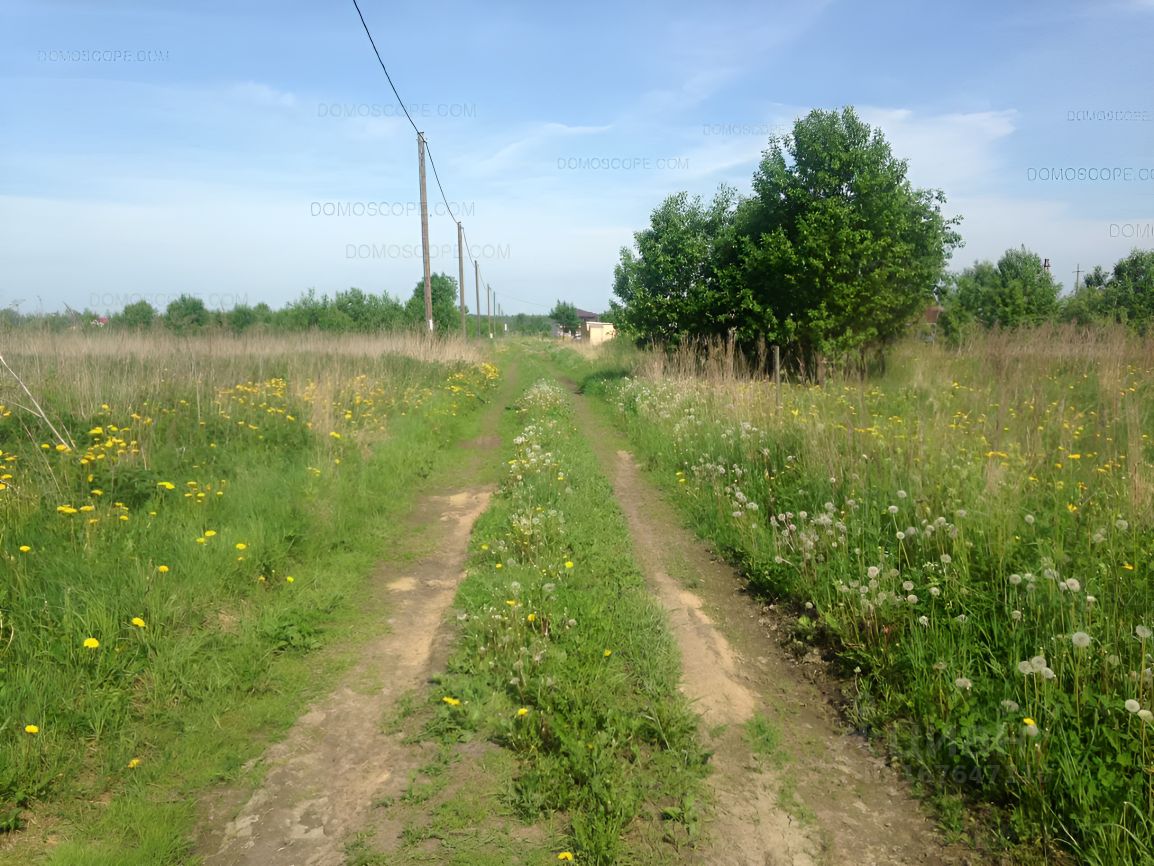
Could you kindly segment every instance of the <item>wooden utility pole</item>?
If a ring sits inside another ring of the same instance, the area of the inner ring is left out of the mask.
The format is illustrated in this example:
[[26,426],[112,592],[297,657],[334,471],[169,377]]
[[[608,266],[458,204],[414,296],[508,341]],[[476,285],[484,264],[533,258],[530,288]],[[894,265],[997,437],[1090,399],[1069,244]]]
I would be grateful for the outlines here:
[[1081,271],[1080,268],[1080,262],[1076,267],[1075,276],[1075,281],[1074,288],[1075,292],[1078,289]]
[[493,293],[490,286],[486,283],[487,295],[487,307],[488,329],[489,337],[491,340],[493,336],[492,329],[492,311]]
[[418,132],[421,225],[423,253],[425,311],[428,330],[432,333],[434,326],[432,308],[430,253],[427,203],[425,157],[425,143],[422,132]]
[[457,223],[458,232],[459,276],[460,314],[461,319],[462,337],[467,339],[467,330],[465,300],[464,275],[464,263],[463,226],[459,220]]
[[480,336],[481,318],[479,292],[480,281],[479,278],[479,262],[474,260],[475,271],[476,315],[476,335]]

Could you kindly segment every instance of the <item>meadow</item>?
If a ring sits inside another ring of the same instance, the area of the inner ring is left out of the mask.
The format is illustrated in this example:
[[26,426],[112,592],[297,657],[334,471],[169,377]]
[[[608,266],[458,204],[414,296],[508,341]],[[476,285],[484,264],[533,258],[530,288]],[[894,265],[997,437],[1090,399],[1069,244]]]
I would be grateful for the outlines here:
[[499,378],[474,345],[409,337],[265,337],[137,335],[19,330],[2,334],[0,381],[0,832],[30,826],[57,837],[51,863],[127,863],[131,847],[143,863],[182,862],[195,814],[187,793],[229,776],[270,737],[293,721],[308,675],[278,676],[277,660],[309,653],[331,638],[333,622],[347,624],[362,582],[379,553],[390,519],[412,499],[414,487],[441,462]]
[[907,342],[893,352],[883,376],[781,386],[742,369],[740,359],[718,347],[706,356],[689,348],[634,358],[560,359],[608,400],[639,454],[675,497],[696,529],[740,564],[752,590],[790,614],[790,645],[800,657],[820,652],[845,683],[845,713],[855,726],[883,740],[917,786],[936,799],[944,822],[962,830],[965,803],[978,808],[1015,851],[1015,862],[1144,863],[1154,861],[1154,638],[1154,346],[1124,331],[1052,329],[988,335],[959,348]]

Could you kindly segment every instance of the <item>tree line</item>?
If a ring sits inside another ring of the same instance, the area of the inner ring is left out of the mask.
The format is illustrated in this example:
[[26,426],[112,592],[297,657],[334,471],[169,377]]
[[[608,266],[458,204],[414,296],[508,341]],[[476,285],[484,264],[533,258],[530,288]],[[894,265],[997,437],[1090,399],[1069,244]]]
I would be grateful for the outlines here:
[[882,133],[860,120],[851,106],[837,111],[815,110],[795,122],[789,134],[771,137],[746,195],[724,184],[709,203],[683,192],[669,196],[652,213],[648,227],[634,234],[634,246],[623,248],[613,274],[614,318],[618,327],[644,344],[676,345],[686,341],[730,340],[749,353],[777,343],[790,366],[812,373],[821,362],[858,360],[900,338],[930,306],[941,305],[945,330],[956,335],[974,327],[1017,327],[1055,318],[1083,321],[1110,319],[1147,327],[1154,295],[1154,253],[1136,251],[1108,272],[1098,267],[1070,298],[1059,298],[1060,287],[1034,252],[1010,249],[997,263],[980,262],[956,275],[946,270],[953,252],[961,246],[960,217],[947,215],[942,190],[915,188],[909,180],[907,161],[896,158]]
[[[387,293],[373,294],[354,288],[335,293],[332,297],[310,290],[278,310],[265,303],[236,305],[228,310],[210,310],[199,296],[185,294],[171,301],[161,310],[146,300],[138,300],[107,316],[89,310],[42,314],[21,314],[12,308],[0,310],[0,323],[11,325],[38,325],[57,330],[96,323],[115,329],[146,330],[162,328],[181,335],[210,330],[240,333],[257,330],[280,332],[316,330],[340,333],[425,330],[424,282],[421,278],[405,303]],[[451,276],[437,272],[431,279],[433,318],[436,333],[460,334],[458,282]],[[522,314],[494,316],[494,328],[503,331],[506,324],[510,333],[548,335],[553,327],[548,316]],[[487,317],[479,324],[466,306],[468,331],[471,336],[488,333]]]

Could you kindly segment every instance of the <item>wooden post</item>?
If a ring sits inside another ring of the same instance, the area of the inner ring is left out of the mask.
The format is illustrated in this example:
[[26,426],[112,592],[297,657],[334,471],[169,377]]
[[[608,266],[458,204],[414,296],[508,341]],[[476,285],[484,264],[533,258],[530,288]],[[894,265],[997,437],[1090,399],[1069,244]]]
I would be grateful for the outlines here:
[[432,309],[430,256],[427,202],[425,159],[425,143],[422,132],[418,132],[419,171],[420,191],[421,226],[423,253],[425,311],[428,329],[431,334],[434,328]]
[[479,275],[479,262],[474,259],[475,273],[476,327],[476,335],[479,336],[481,332],[481,316],[479,294],[479,288],[480,284]]
[[467,339],[467,333],[464,280],[464,253],[463,226],[459,220],[457,223],[458,232],[459,276],[460,316],[461,317],[462,337]]

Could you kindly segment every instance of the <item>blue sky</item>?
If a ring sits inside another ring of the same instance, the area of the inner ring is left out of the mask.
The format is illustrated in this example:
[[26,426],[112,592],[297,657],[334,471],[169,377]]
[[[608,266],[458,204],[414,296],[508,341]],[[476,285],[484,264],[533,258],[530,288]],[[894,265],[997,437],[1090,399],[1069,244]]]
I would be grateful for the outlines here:
[[[916,185],[944,189],[967,245],[952,260],[955,270],[1023,243],[1051,261],[1055,277],[1071,288],[1076,267],[1109,266],[1133,247],[1154,247],[1154,0],[942,4],[832,0],[704,3],[544,4],[526,2],[399,4],[362,0],[363,10],[399,91],[428,140],[449,200],[461,217],[482,273],[507,312],[544,312],[560,297],[597,312],[607,307],[617,255],[665,196],[683,189],[708,198],[723,181],[745,191],[769,136],[811,109],[850,106],[883,131]],[[103,312],[144,296],[160,307],[181,293],[197,294],[213,307],[264,301],[278,307],[310,288],[328,294],[350,287],[407,296],[421,276],[415,134],[395,104],[350,1],[0,0],[0,304],[28,311],[89,307]],[[430,219],[435,268],[456,275],[456,229],[441,203]],[[430,174],[430,203],[440,201]]]

